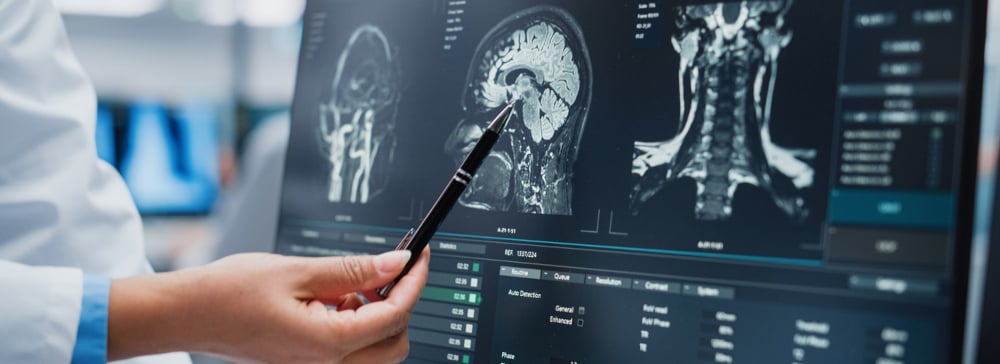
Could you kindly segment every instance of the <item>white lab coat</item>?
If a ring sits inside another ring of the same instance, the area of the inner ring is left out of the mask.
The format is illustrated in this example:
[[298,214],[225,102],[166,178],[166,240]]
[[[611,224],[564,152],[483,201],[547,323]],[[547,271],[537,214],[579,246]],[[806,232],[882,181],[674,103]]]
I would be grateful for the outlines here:
[[[144,256],[141,221],[122,179],[112,168],[98,159],[95,144],[96,97],[90,82],[72,53],[60,16],[49,0],[0,0],[0,363],[70,363],[81,308],[82,272],[119,277],[152,272]],[[186,363],[190,361],[185,353],[134,359],[130,363]]]

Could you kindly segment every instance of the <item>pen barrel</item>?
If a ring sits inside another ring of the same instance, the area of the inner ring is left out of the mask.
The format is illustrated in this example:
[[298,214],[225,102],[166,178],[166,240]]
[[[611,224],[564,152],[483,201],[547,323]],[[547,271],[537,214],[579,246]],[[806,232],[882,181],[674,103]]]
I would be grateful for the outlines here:
[[469,174],[469,178],[471,183],[471,176],[474,175],[481,164],[486,158],[492,149],[499,137],[499,134],[488,130],[483,135],[463,162],[460,168]]
[[414,252],[400,276],[405,275],[415,263],[420,253],[436,232],[438,228],[464,191],[466,187],[471,181],[475,173],[498,139],[500,134],[488,131],[483,135],[444,189],[439,197],[420,223],[415,233],[407,244],[407,248]]
[[439,226],[464,191],[466,185],[457,181],[457,177],[453,177],[422,221],[408,242],[405,242],[405,249],[410,250],[413,254],[396,280],[407,274],[416,262],[421,252],[435,234]]
[[421,252],[435,234],[438,228],[464,191],[467,185],[471,183],[476,171],[488,155],[499,138],[499,134],[488,129],[476,144],[440,195],[414,232],[413,230],[404,237],[397,249],[408,249],[413,253],[400,275],[391,283],[377,290],[379,296],[386,297],[389,291],[399,279],[407,274],[418,259]]

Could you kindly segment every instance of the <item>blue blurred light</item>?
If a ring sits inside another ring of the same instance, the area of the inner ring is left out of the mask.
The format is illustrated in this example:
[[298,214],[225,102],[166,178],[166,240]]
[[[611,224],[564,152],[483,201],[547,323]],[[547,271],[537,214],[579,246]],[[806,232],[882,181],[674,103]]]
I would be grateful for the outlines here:
[[115,153],[114,124],[111,112],[107,106],[99,105],[96,123],[96,141],[98,157],[111,165],[115,165],[116,161]]
[[192,105],[181,108],[172,119],[162,105],[150,102],[134,104],[130,111],[129,126],[123,147],[124,151],[120,171],[129,187],[140,212],[158,214],[164,213],[182,214],[207,212],[213,205],[217,192],[219,178],[218,171],[218,128],[213,108],[203,105]]

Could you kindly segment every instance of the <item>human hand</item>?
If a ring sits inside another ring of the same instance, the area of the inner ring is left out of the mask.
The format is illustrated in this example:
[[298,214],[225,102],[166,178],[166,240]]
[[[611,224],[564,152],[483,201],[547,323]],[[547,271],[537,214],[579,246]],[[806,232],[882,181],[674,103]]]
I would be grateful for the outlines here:
[[[394,288],[387,299],[380,301],[374,290],[391,281],[402,269],[409,256],[409,252],[392,252],[377,256],[310,258],[287,257],[269,254],[241,254],[225,258],[208,266],[165,274],[115,280],[112,285],[109,313],[109,360],[168,351],[193,351],[213,353],[238,361],[278,363],[377,363],[402,361],[409,351],[406,324],[426,280],[430,252],[426,249],[415,266]],[[373,303],[363,304],[356,291],[361,291]],[[337,306],[335,311],[326,306]]]

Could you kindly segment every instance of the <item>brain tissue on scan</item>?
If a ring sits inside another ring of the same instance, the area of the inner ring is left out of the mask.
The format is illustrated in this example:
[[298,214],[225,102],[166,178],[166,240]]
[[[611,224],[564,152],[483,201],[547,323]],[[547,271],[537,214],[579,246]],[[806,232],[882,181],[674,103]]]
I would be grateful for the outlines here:
[[559,215],[571,215],[572,172],[590,101],[590,86],[591,72],[589,56],[579,25],[566,11],[552,6],[537,6],[523,10],[504,19],[485,35],[476,51],[466,80],[462,103],[464,117],[446,143],[445,150],[459,163],[483,131],[493,115],[510,102],[516,103],[511,119],[500,141],[484,162],[470,185],[459,201],[463,206],[483,210]]
[[743,183],[765,190],[778,208],[794,219],[803,219],[808,213],[800,192],[813,184],[814,169],[810,164],[815,155],[815,150],[794,150],[781,147],[771,140],[771,108],[780,51],[790,43],[793,34],[785,27],[784,18],[793,0],[770,0],[764,1],[721,3],[685,6],[678,9],[676,22],[677,30],[671,42],[680,59],[678,74],[680,126],[676,135],[665,141],[635,142],[632,171],[636,181],[632,193],[632,209],[633,215],[669,182],[682,178],[693,179],[696,185],[695,216],[701,220],[728,220],[732,215],[732,201],[737,187]]
[[353,32],[338,59],[329,100],[320,104],[320,124],[319,129],[324,155],[330,163],[329,184],[327,199],[332,202],[366,203],[384,191],[388,182],[395,146],[396,105],[399,98],[398,91],[399,65],[394,53],[394,49],[380,29],[371,25],[362,25]]

